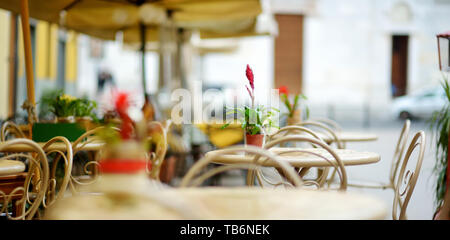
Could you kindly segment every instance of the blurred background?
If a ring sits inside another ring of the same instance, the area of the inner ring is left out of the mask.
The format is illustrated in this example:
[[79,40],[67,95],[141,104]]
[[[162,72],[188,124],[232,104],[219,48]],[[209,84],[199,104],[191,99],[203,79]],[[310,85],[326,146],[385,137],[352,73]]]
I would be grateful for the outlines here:
[[[267,13],[260,22],[259,36],[202,40],[195,32],[191,34],[190,39],[183,42],[184,72],[182,81],[202,80],[203,88],[232,88],[239,89],[243,87],[245,65],[250,64],[254,70],[259,93],[271,88],[287,85],[291,92],[301,92],[307,96],[312,115],[325,116],[341,121],[354,121],[360,125],[395,119],[403,111],[412,114],[409,109],[393,109],[393,104],[398,97],[415,93],[438,86],[442,76],[438,68],[436,34],[448,30],[450,19],[450,0],[421,0],[344,0],[340,1],[324,0],[270,0],[261,5]],[[73,95],[99,99],[102,86],[112,83],[118,87],[142,94],[140,55],[137,47],[127,45],[120,41],[105,41],[59,27],[55,24],[36,20],[31,22],[32,44],[37,100],[47,88],[61,88]],[[7,11],[0,9],[0,45],[4,46],[0,50],[0,118],[6,118],[16,113],[25,113],[20,107],[26,98],[24,62],[19,18]],[[163,76],[158,49],[147,43],[146,63],[146,83],[148,93],[155,95],[168,90],[169,84],[161,83]]]
[[[402,124],[401,119],[413,118],[412,130],[425,130],[429,141],[423,171],[410,206],[410,219],[431,219],[434,208],[434,157],[433,140],[428,121],[434,111],[441,109],[444,104],[444,94],[439,87],[442,76],[438,66],[436,34],[450,30],[450,0],[261,0],[262,12],[252,26],[252,34],[238,33],[226,37],[175,28],[176,38],[165,41],[163,47],[150,43],[145,46],[145,91],[152,97],[153,103],[161,112],[161,118],[167,118],[170,107],[170,92],[181,87],[192,90],[194,80],[201,81],[204,92],[208,89],[242,89],[245,82],[244,68],[248,63],[254,70],[257,98],[263,100],[267,90],[285,85],[293,93],[302,93],[308,97],[307,103],[311,117],[326,117],[337,121],[346,129],[368,131],[378,134],[379,141],[361,144],[350,144],[348,148],[381,153],[382,161],[375,166],[364,166],[348,173],[363,177],[370,171],[374,179],[387,180],[387,171]],[[139,105],[144,103],[140,46],[125,44],[119,32],[115,41],[106,41],[60,27],[54,23],[31,19],[31,36],[37,101],[48,90],[57,88],[77,97],[86,97],[101,102],[108,90],[114,87],[134,92]],[[26,120],[26,112],[20,107],[26,98],[26,84],[22,35],[19,16],[0,9],[0,119]],[[193,127],[187,126],[183,136],[189,151],[197,151],[208,138],[204,133]],[[386,199],[388,206],[392,201],[393,194],[373,192]],[[248,96],[236,93],[237,98]]]

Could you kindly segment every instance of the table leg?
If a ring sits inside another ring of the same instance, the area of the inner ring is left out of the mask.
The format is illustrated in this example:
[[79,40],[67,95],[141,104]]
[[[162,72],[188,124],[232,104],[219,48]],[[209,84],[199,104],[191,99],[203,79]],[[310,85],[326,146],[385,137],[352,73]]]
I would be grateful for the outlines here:
[[24,210],[24,205],[26,201],[21,202],[23,203],[17,204],[18,200],[21,200],[19,199],[17,200],[13,200],[12,203],[12,209],[13,217],[21,216],[23,214]]

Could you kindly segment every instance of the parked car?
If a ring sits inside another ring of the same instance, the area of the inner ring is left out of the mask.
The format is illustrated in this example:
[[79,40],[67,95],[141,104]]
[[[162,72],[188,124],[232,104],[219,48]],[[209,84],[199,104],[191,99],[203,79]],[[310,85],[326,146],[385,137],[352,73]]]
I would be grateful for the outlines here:
[[432,117],[433,113],[442,109],[446,103],[446,98],[444,90],[440,87],[435,87],[437,88],[432,88],[423,90],[412,94],[399,97],[394,100],[392,106],[392,115],[396,118],[406,119],[407,118],[418,118],[427,119]]

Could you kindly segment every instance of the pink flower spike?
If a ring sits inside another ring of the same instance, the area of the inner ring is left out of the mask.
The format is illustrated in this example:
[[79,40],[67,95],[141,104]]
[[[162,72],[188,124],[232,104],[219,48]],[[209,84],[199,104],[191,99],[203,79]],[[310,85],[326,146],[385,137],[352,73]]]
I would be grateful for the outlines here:
[[249,88],[247,87],[249,86],[245,86],[251,98],[253,99],[253,96]]
[[252,89],[253,91],[254,89],[254,76],[252,70],[247,63],[246,74],[246,76],[249,81],[250,85]]

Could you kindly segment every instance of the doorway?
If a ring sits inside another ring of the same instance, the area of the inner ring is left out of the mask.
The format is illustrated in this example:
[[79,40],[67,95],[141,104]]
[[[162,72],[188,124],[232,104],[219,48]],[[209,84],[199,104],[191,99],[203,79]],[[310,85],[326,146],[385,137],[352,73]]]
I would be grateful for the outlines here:
[[303,15],[281,14],[276,14],[275,17],[278,24],[278,29],[279,33],[275,40],[274,64],[275,66],[275,87],[286,86],[289,90],[291,92],[295,94],[301,93],[302,89],[303,59],[303,22],[304,18]]
[[392,35],[392,51],[391,74],[391,91],[392,97],[397,97],[405,95],[407,92],[407,81],[408,75],[407,77],[408,63],[408,49],[409,35]]

